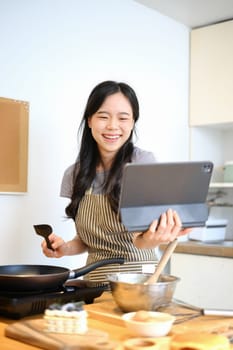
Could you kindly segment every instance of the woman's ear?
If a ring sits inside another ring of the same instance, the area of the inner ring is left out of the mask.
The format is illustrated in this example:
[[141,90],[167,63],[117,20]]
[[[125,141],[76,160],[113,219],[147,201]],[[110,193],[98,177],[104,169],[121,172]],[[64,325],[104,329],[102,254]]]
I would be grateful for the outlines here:
[[91,128],[91,118],[90,116],[87,120],[88,127]]
[[132,130],[133,132],[135,125],[135,120],[133,120],[132,127],[131,131]]

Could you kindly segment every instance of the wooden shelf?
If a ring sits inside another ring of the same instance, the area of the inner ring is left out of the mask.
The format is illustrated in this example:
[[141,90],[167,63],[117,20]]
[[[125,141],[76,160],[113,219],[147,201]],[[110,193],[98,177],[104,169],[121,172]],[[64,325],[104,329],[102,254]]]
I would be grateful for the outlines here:
[[210,184],[210,188],[233,188],[233,182],[228,182],[230,183],[224,182],[215,182],[217,183],[212,183]]

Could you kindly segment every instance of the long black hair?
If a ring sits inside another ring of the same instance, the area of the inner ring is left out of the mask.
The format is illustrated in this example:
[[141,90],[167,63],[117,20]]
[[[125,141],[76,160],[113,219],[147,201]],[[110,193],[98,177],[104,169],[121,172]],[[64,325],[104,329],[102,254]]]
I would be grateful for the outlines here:
[[[96,86],[92,91],[87,101],[83,117],[80,124],[79,132],[82,132],[80,150],[74,167],[73,176],[73,191],[70,204],[66,208],[66,215],[74,220],[78,209],[79,204],[86,191],[91,186],[96,174],[96,167],[100,161],[100,156],[97,144],[92,135],[91,130],[88,125],[88,120],[101,106],[107,97],[113,94],[120,92],[127,98],[130,103],[133,112],[134,126],[139,117],[139,105],[137,97],[133,89],[127,84],[122,82],[108,81],[104,81]],[[131,160],[134,148],[132,140],[134,129],[133,129],[130,136],[118,151],[112,164],[104,184],[104,193],[108,196],[112,209],[117,213],[119,199],[121,178],[124,165]]]

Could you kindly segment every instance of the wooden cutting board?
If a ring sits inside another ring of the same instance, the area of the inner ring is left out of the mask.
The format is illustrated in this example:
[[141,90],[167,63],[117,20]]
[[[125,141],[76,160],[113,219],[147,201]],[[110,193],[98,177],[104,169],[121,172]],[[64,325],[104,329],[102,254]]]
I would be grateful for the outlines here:
[[49,333],[44,330],[44,322],[43,317],[39,319],[23,321],[18,321],[9,325],[5,329],[5,335],[8,337],[48,350],[112,350],[116,348],[117,343],[109,340],[109,336],[107,332],[89,328],[87,333],[83,335],[71,334]]

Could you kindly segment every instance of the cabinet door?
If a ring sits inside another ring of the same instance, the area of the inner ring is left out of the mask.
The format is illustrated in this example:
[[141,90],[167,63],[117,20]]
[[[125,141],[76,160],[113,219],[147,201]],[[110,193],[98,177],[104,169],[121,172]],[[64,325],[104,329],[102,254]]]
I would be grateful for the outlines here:
[[233,258],[227,258],[219,257],[185,254],[176,253],[172,255],[170,262],[170,273],[181,278],[177,285],[175,292],[175,298],[180,299],[198,307],[207,308],[232,309],[233,305],[232,299],[233,291]]
[[233,100],[232,96],[233,86],[233,20],[213,25],[192,30],[191,35],[191,55],[190,78],[190,125],[193,126],[224,123],[233,123]]

